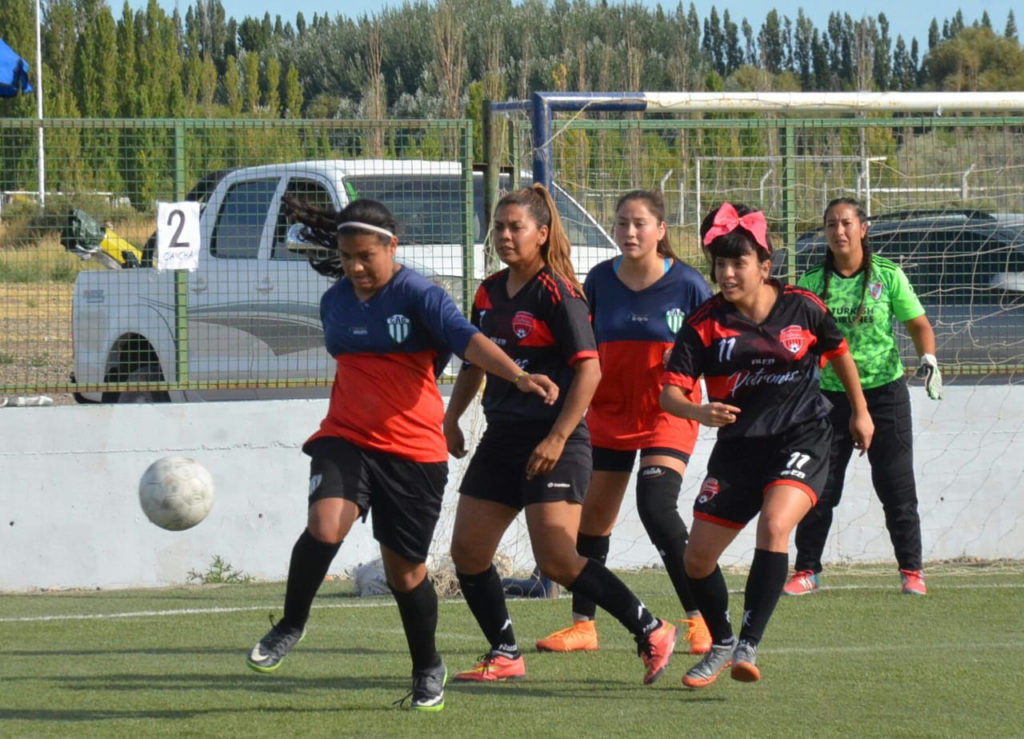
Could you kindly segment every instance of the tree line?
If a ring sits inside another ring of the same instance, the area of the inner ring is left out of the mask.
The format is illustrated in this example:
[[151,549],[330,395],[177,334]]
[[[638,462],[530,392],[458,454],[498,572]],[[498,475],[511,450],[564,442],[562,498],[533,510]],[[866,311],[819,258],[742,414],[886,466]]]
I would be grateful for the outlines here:
[[[315,16],[308,22],[299,12],[293,21],[271,16],[227,18],[221,0],[197,0],[182,13],[177,8],[169,15],[155,0],[135,11],[125,2],[117,18],[105,0],[50,0],[45,3],[42,37],[46,117],[203,118],[376,118],[479,117],[483,99],[525,98],[534,90],[836,91],[847,90],[1024,90],[1024,58],[1012,10],[999,29],[987,13],[969,23],[961,11],[945,20],[932,19],[923,48],[915,37],[892,36],[886,14],[858,18],[836,10],[820,29],[800,10],[795,20],[770,9],[758,26],[713,7],[707,17],[699,18],[694,4],[669,9],[583,0],[458,0],[416,1],[359,18]],[[6,41],[28,59],[34,59],[35,0],[6,0],[0,8],[0,28]],[[32,117],[35,103],[25,96],[0,102],[0,117]]]

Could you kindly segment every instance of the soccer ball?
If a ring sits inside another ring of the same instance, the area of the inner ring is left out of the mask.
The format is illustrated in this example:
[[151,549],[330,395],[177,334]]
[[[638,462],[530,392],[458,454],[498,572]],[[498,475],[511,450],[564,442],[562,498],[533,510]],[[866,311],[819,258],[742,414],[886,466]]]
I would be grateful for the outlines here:
[[204,520],[212,508],[214,496],[214,483],[211,475],[204,467],[193,459],[179,456],[169,456],[157,460],[144,472],[139,485],[139,497],[141,506],[148,519],[159,527],[172,531],[181,531],[192,527]]

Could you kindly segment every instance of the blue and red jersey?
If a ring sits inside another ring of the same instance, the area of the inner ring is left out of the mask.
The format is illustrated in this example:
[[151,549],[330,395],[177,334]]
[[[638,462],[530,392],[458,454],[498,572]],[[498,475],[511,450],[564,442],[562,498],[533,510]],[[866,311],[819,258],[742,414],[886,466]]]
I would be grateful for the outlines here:
[[327,351],[336,359],[336,371],[327,415],[317,432],[307,442],[322,437],[341,437],[364,449],[382,451],[416,462],[447,462],[448,452],[442,429],[444,406],[435,380],[454,352],[461,356],[476,330],[462,314],[441,287],[408,268],[400,269],[389,282],[366,301],[359,300],[350,281],[343,277],[323,294],[320,307]]
[[826,416],[832,407],[819,390],[819,370],[830,359],[848,352],[848,346],[832,315],[818,296],[805,289],[771,281],[780,292],[773,307],[763,323],[756,324],[742,314],[719,293],[698,309],[679,332],[664,375],[664,382],[689,391],[695,388],[699,377],[704,376],[709,399],[740,407],[736,422],[719,428],[718,438],[726,439],[774,436],[802,422]]
[[594,446],[626,451],[654,447],[678,448],[683,443],[691,452],[697,429],[693,423],[664,412],[659,406],[665,353],[674,345],[676,334],[690,315],[712,294],[698,271],[677,260],[666,260],[666,272],[658,281],[639,291],[630,290],[615,274],[621,257],[600,263],[591,270],[584,285],[600,355],[602,379],[589,408],[587,420]]
[[581,360],[598,356],[586,302],[578,291],[546,266],[513,296],[508,295],[508,268],[487,277],[477,290],[472,311],[472,323],[500,347],[526,372],[546,375],[560,387],[559,401],[548,407],[540,396],[519,392],[510,381],[488,374],[482,404],[488,423],[524,422],[550,425],[557,418],[575,374],[574,365]]

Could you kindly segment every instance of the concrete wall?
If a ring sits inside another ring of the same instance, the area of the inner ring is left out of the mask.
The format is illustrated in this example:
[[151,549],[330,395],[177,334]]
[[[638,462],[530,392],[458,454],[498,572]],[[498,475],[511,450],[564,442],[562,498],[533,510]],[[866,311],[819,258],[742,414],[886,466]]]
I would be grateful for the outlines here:
[[[38,588],[111,588],[185,583],[189,571],[205,572],[214,556],[259,579],[284,579],[291,547],[304,525],[308,460],[300,451],[301,442],[316,428],[326,409],[326,400],[165,405],[10,407],[0,410],[0,465],[0,590],[17,591]],[[1024,495],[1020,494],[1024,457],[1024,387],[947,387],[944,401],[928,402],[920,388],[914,388],[915,448],[926,560],[965,557],[1024,559]],[[154,459],[171,454],[190,456],[205,464],[217,482],[216,503],[207,520],[189,531],[167,533],[148,522],[137,503],[137,483],[143,471]],[[871,489],[867,460],[854,461],[826,554],[828,561],[892,561],[892,554],[879,505]],[[630,488],[612,544],[609,563],[614,567],[639,567],[660,562],[636,516]],[[333,572],[342,573],[378,555],[367,525],[357,525],[334,562]],[[713,431],[705,430],[686,477],[680,505],[687,520],[713,440]],[[464,462],[454,462],[435,551],[444,555]],[[523,567],[533,566],[521,523],[516,522],[502,546]],[[754,539],[748,526],[726,553],[722,565],[749,564]],[[476,407],[464,422],[468,437],[483,425]]]

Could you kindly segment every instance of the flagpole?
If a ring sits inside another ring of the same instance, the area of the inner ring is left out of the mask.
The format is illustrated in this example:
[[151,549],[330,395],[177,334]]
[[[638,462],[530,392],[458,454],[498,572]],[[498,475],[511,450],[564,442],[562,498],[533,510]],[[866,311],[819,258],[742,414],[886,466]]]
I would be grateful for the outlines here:
[[43,95],[41,41],[41,0],[36,0],[35,4],[36,16],[36,67],[37,117],[40,124],[38,130],[38,165],[39,199],[41,206],[45,206],[45,166],[43,116]]

